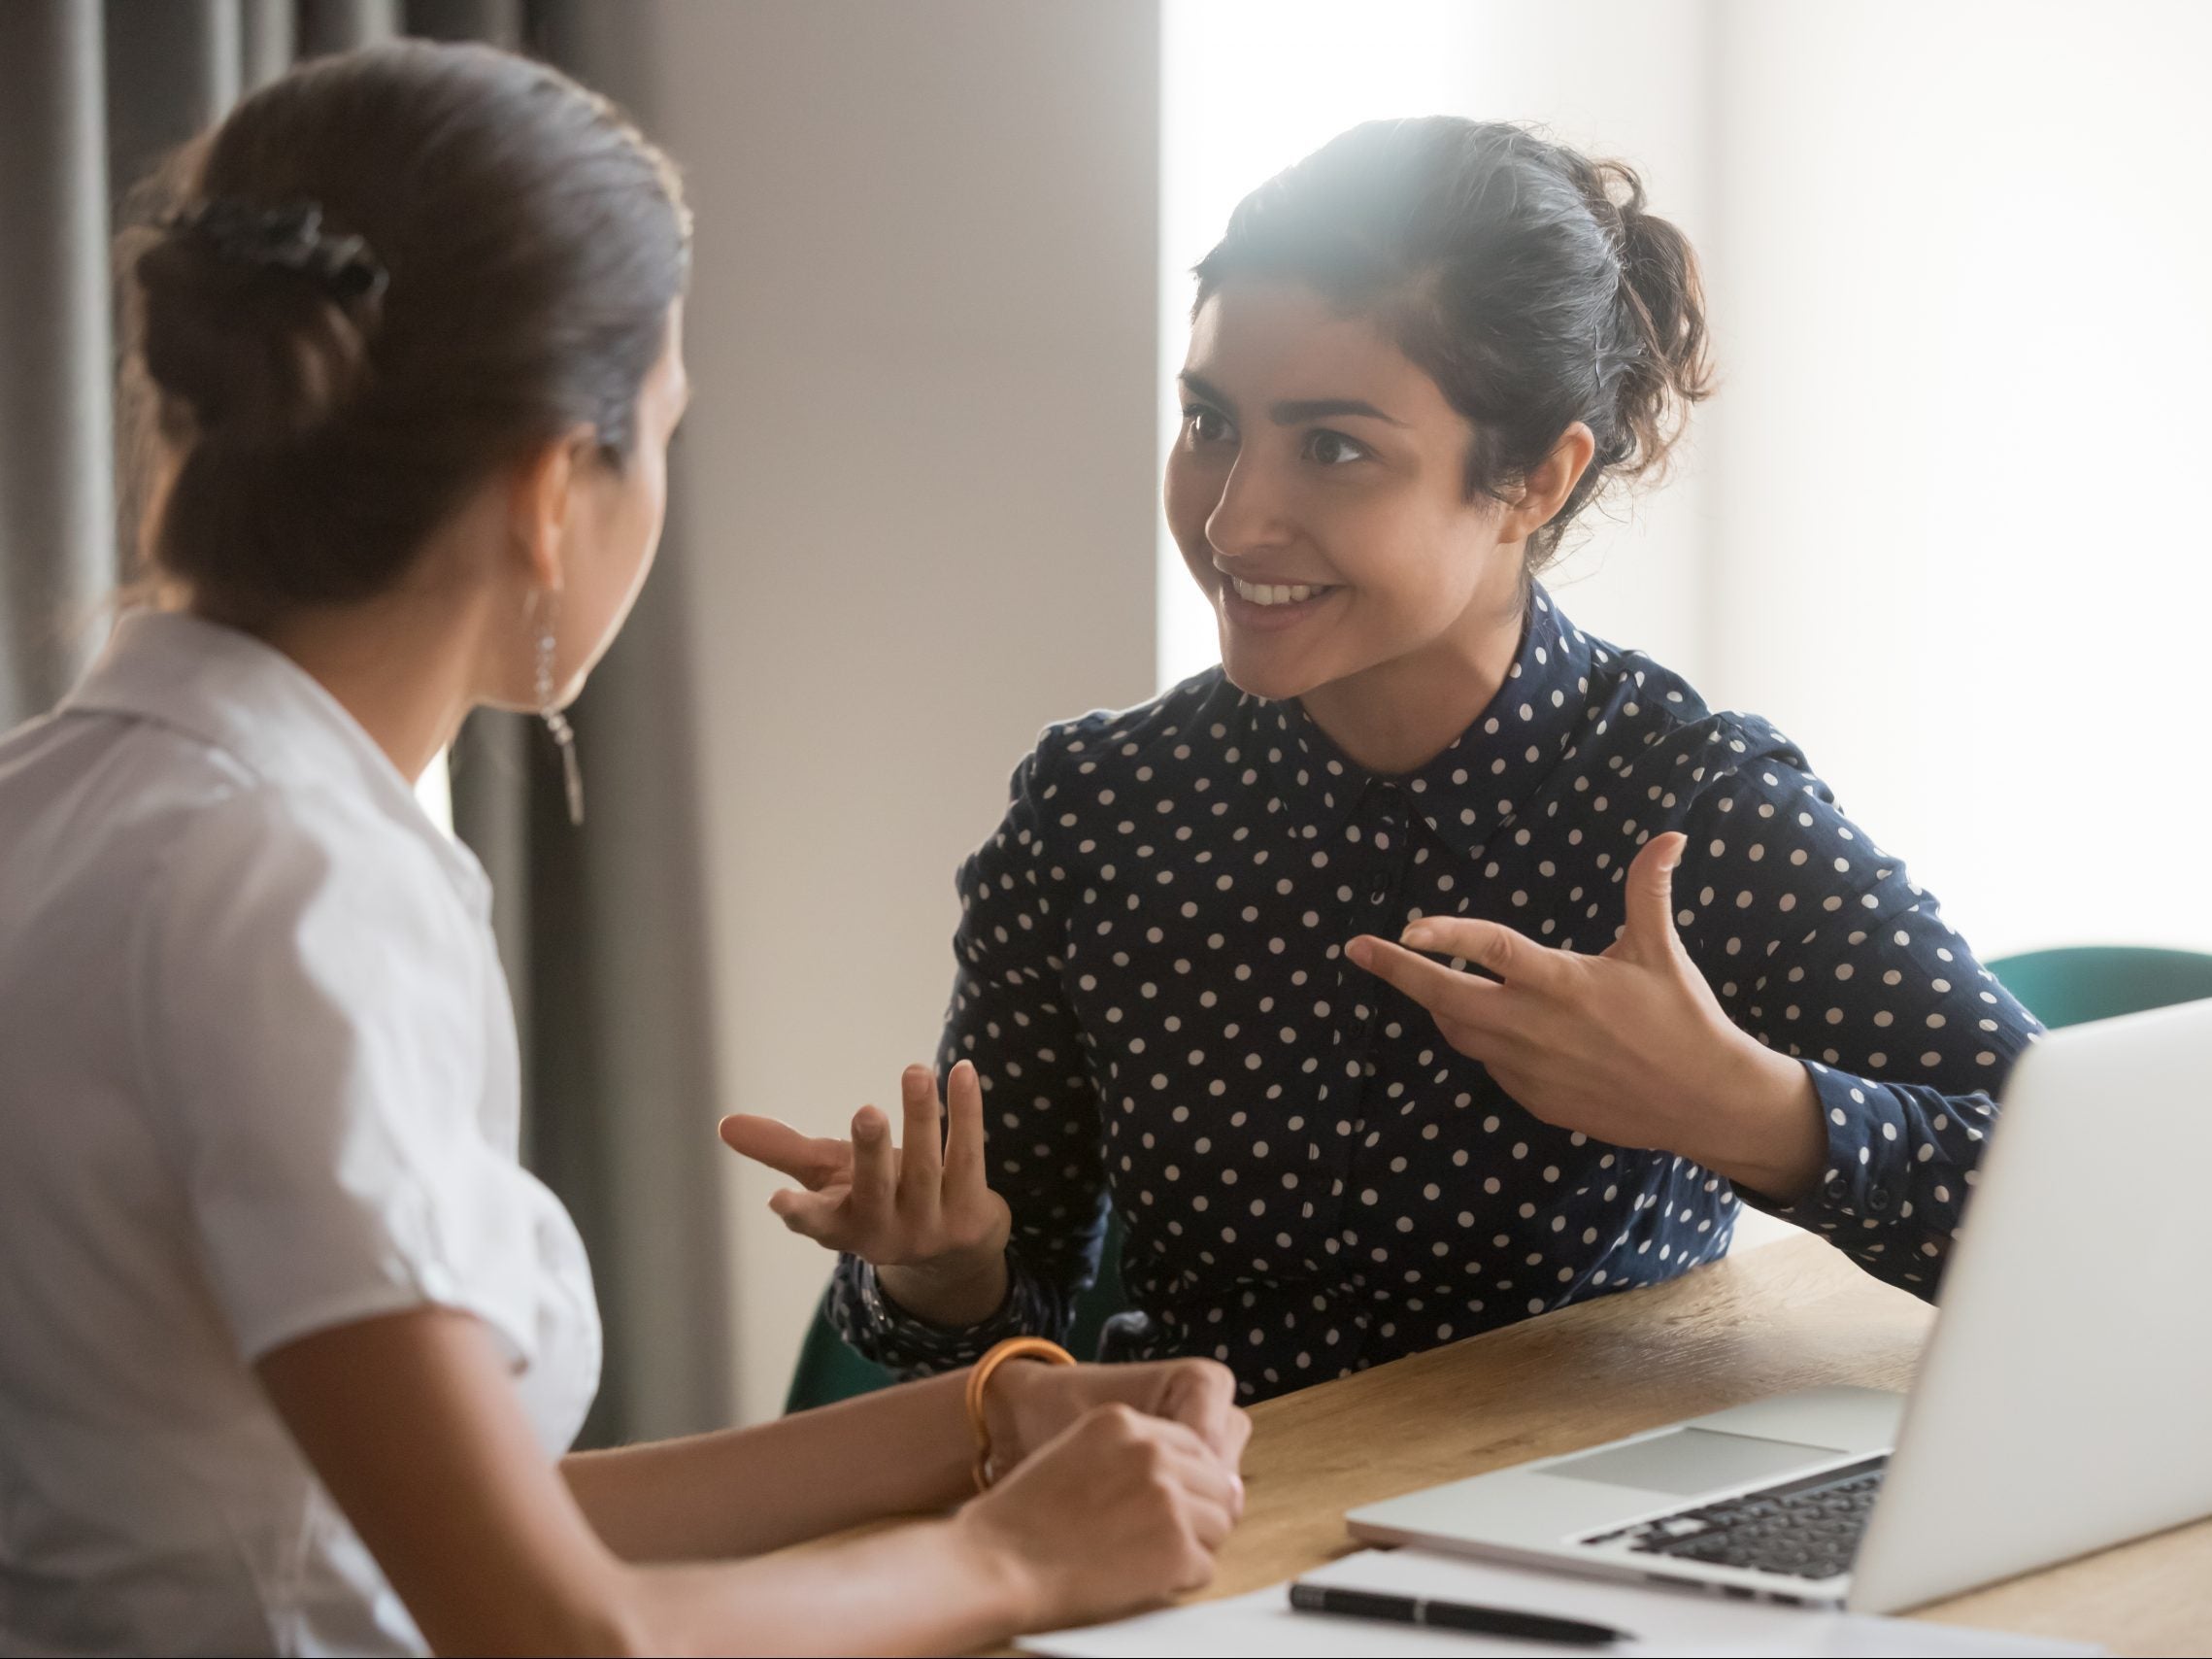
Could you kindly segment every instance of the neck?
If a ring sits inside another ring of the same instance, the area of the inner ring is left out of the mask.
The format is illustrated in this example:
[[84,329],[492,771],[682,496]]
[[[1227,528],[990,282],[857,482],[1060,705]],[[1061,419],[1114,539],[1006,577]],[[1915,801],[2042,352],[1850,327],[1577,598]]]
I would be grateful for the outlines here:
[[[396,592],[355,604],[297,611],[245,629],[283,653],[332,694],[412,785],[437,755],[450,744],[474,703],[479,662],[490,617],[491,595],[435,592],[404,585]],[[232,621],[210,609],[210,621]]]
[[1513,589],[1505,594],[1479,592],[1451,630],[1420,650],[1317,688],[1299,698],[1306,711],[1346,755],[1372,773],[1400,774],[1419,769],[1461,735],[1493,700],[1519,656],[1525,604],[1515,560]]

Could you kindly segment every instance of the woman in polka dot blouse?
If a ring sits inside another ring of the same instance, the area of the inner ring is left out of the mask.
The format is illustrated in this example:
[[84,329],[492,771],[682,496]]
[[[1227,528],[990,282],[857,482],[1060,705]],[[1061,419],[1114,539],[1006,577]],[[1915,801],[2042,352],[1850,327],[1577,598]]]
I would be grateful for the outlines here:
[[1714,711],[1663,665],[1576,629],[1533,577],[1603,485],[1654,469],[1708,383],[1697,267],[1679,231],[1647,212],[1636,177],[1505,126],[1440,118],[1357,127],[1250,195],[1201,266],[1166,513],[1194,578],[1218,609],[1223,663],[1139,708],[1051,727],[1015,773],[1006,820],[962,870],[958,973],[941,1055],[948,1108],[926,1067],[904,1079],[905,1151],[871,1107],[847,1140],[810,1140],[765,1119],[729,1119],[724,1137],[801,1182],[773,1202],[789,1226],[841,1250],[831,1310],[854,1345],[905,1373],[950,1369],[1015,1333],[1062,1334],[1118,1211],[1130,1310],[1109,1326],[1104,1357],[1217,1356],[1259,1398],[1685,1270],[1726,1253],[1739,1199],[1822,1232],[1881,1278],[1931,1294],[1994,1114],[1991,1094],[2035,1029],[1894,858],[1848,819],[1793,744],[1760,718]]

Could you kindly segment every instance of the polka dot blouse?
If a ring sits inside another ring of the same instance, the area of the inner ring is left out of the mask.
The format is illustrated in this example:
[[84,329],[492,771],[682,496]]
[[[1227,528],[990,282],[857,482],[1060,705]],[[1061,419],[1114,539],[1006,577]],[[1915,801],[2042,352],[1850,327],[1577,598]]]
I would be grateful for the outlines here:
[[[1346,758],[1297,705],[1242,694],[1215,669],[1138,708],[1052,727],[1017,771],[1003,826],[962,868],[958,971],[939,1065],[971,1058],[987,1089],[988,1170],[1014,1213],[1009,1298],[989,1322],[956,1331],[918,1321],[885,1296],[866,1263],[842,1259],[830,1297],[833,1318],[855,1346],[906,1374],[949,1369],[1016,1333],[1060,1336],[1094,1270],[1109,1203],[1122,1216],[1128,1312],[1108,1327],[1104,1359],[1212,1355],[1234,1369],[1245,1399],[1267,1397],[1599,1295],[1659,1281],[1726,1252],[1740,1196],[1827,1236],[1873,1274],[1932,1294],[1994,1113],[1991,1094],[2037,1027],[1976,960],[1901,864],[1848,820],[1793,744],[1762,719],[1709,711],[1690,687],[1651,660],[1576,631],[1538,589],[1511,674],[1489,711],[1444,752],[1410,775],[1373,775]],[[1624,874],[1639,844],[1670,829],[1690,837],[1674,885],[1682,940],[1732,1018],[1765,1044],[1804,1060],[1827,1124],[1826,1177],[1794,1204],[1776,1205],[1672,1153],[1612,1146],[1536,1120],[1440,1036],[1424,1010],[1348,962],[1343,944],[1427,914],[1482,916],[1559,949],[1601,951],[1624,925]]]

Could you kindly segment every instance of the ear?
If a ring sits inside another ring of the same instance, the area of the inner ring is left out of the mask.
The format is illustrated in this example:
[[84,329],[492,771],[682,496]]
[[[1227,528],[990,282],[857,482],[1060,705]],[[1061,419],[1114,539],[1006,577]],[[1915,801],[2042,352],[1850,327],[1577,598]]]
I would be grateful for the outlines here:
[[1558,514],[1588,468],[1594,453],[1594,440],[1590,428],[1579,421],[1567,425],[1548,455],[1528,473],[1518,495],[1508,509],[1498,536],[1501,542],[1519,542],[1535,532]]
[[563,588],[563,550],[575,497],[579,457],[593,435],[588,428],[581,428],[547,443],[517,464],[510,474],[509,510],[514,542],[532,587],[556,593]]

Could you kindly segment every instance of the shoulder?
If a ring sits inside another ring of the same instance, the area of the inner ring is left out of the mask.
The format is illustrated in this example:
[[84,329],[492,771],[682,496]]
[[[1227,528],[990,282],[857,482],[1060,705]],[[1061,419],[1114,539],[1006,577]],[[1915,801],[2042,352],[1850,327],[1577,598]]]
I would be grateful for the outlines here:
[[1623,649],[1586,634],[1581,638],[1590,655],[1585,717],[1574,740],[1586,772],[1604,771],[1666,813],[1749,795],[1778,803],[1809,792],[1831,798],[1799,746],[1762,715],[1712,707],[1688,678],[1640,650]]
[[149,887],[142,964],[168,978],[221,980],[243,974],[262,982],[288,969],[320,976],[403,971],[422,982],[447,981],[475,969],[480,923],[426,841],[366,803],[337,792],[255,782],[182,814]]
[[[1097,710],[1048,726],[1013,772],[1008,808],[999,826],[962,868],[963,891],[982,892],[991,883],[1010,888],[1017,868],[1030,884],[1064,879],[1068,865],[1095,852],[1101,824],[1133,830],[1138,802],[1157,798],[1173,780],[1190,775],[1225,748],[1232,756],[1255,700],[1238,692],[1217,668],[1201,673],[1143,703],[1120,710]],[[1192,789],[1203,792],[1212,786],[1191,776]]]
[[418,1137],[396,1127],[475,1100],[495,1055],[501,1012],[494,943],[425,844],[368,804],[290,788],[251,788],[192,814],[149,891],[130,954],[126,1014],[143,1090],[193,1146],[227,1147],[242,1134],[280,1135],[298,1156],[317,1157],[373,1123],[379,1146]]
[[1230,741],[1256,700],[1236,689],[1216,666],[1188,679],[1147,701],[1122,710],[1097,710],[1045,727],[1017,778],[1040,800],[1087,780],[1095,788],[1112,789],[1124,782],[1147,782],[1163,762],[1188,761],[1197,751]]

